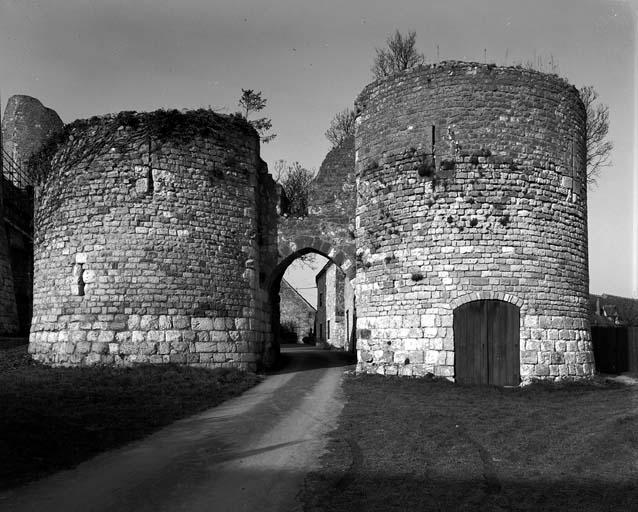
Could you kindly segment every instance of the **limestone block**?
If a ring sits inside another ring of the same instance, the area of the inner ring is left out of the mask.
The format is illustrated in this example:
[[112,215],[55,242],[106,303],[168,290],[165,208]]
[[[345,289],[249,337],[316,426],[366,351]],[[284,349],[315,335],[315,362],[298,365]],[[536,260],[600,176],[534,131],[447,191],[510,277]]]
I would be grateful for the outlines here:
[[195,350],[198,352],[217,352],[217,344],[213,342],[196,342],[195,345]]
[[140,325],[141,319],[140,315],[131,315],[128,317],[127,324],[128,330],[132,331],[140,328]]
[[534,374],[537,376],[548,376],[550,375],[550,371],[549,366],[548,364],[537,364],[535,367]]
[[167,315],[160,315],[158,321],[158,328],[163,331],[170,330],[173,328],[173,322],[171,317]]
[[91,347],[91,343],[87,341],[83,341],[76,343],[75,348],[76,353],[81,354],[86,354],[90,351]]
[[142,315],[140,319],[140,330],[144,331],[155,330],[159,329],[159,316],[155,315]]
[[172,319],[173,324],[173,328],[178,330],[185,329],[190,329],[191,327],[191,321],[189,317],[181,315],[175,315]]
[[137,344],[144,342],[146,339],[146,334],[148,334],[144,331],[132,331],[131,334],[132,343]]
[[109,343],[101,342],[97,341],[99,342],[93,342],[91,345],[91,352],[101,355],[104,355],[109,354]]
[[69,340],[72,344],[76,344],[83,341],[86,341],[87,337],[87,332],[85,331],[71,331],[69,334]]
[[163,342],[165,339],[165,331],[161,330],[150,330],[147,334],[146,339],[147,341],[156,343]]
[[84,361],[86,365],[94,365],[99,364],[102,362],[100,354],[92,352],[88,354],[87,355]]
[[421,321],[420,323],[421,327],[435,327],[437,324],[437,315],[433,314],[427,314],[421,316]]
[[115,333],[115,341],[119,343],[122,343],[130,341],[132,337],[132,333],[129,331],[124,331],[120,332]]
[[437,365],[439,360],[439,356],[440,352],[435,350],[426,350],[425,353],[425,363],[428,365]]
[[159,343],[155,342],[151,342],[147,341],[147,342],[140,343],[138,346],[138,353],[142,355],[151,355],[157,353],[157,351]]
[[165,338],[166,342],[171,343],[171,344],[182,340],[182,332],[178,330],[169,330],[165,332]]
[[172,354],[183,353],[187,351],[189,347],[189,343],[184,341],[176,341],[170,343],[170,353]]
[[101,330],[98,336],[98,341],[101,342],[106,343],[113,342],[115,338],[115,333],[114,331],[106,330]]

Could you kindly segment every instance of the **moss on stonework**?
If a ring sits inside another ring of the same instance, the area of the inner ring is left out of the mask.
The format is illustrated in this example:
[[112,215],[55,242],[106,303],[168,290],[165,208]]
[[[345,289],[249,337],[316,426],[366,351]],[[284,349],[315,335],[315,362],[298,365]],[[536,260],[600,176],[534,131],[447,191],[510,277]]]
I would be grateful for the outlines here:
[[[253,134],[257,138],[258,134],[244,118],[238,115],[221,115],[209,109],[200,109],[185,111],[160,109],[152,112],[123,111],[115,115],[96,116],[86,119],[80,119],[66,125],[64,130],[47,141],[39,152],[35,153],[29,160],[28,165],[38,182],[43,182],[51,171],[52,160],[66,144],[75,141],[84,148],[78,152],[77,147],[63,156],[61,164],[76,164],[86,157],[94,157],[111,144],[118,145],[115,141],[128,138],[119,134],[122,129],[140,132],[136,136],[145,136],[160,142],[175,141],[181,144],[186,144],[197,138],[208,138],[215,137],[221,140],[225,138],[224,133],[230,126],[245,134]],[[85,133],[87,139],[95,139],[95,144],[82,144]]]

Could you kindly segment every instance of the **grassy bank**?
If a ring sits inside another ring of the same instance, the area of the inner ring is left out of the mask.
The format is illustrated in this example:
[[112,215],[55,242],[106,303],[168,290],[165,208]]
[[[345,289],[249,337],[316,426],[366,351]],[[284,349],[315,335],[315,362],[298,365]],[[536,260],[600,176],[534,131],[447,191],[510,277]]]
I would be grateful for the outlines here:
[[60,469],[71,467],[98,453],[140,438],[178,419],[206,409],[243,392],[257,382],[257,376],[230,369],[210,370],[173,365],[157,366],[148,365],[129,368],[51,368],[32,363],[23,348],[0,351],[0,489],[17,485]]
[[322,458],[323,469],[307,476],[303,496],[305,511],[388,510],[451,511],[497,510],[530,511],[577,510],[581,511],[638,510],[638,388],[616,384],[536,385],[521,389],[463,387],[444,382],[364,376],[348,377],[345,384],[347,401],[337,430],[333,432],[328,451]]

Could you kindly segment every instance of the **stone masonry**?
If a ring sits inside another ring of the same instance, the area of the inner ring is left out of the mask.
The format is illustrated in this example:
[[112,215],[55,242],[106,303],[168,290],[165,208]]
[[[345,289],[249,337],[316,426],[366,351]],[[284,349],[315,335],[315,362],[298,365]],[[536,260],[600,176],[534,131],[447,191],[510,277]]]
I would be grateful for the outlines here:
[[413,69],[368,85],[356,100],[357,135],[328,154],[315,181],[307,217],[277,216],[278,191],[259,156],[258,135],[240,119],[203,112],[124,113],[74,123],[67,128],[66,138],[50,156],[52,166],[43,185],[36,213],[34,311],[30,350],[36,359],[53,364],[130,364],[136,362],[175,362],[213,366],[235,366],[252,370],[272,362],[278,353],[279,289],[284,270],[297,256],[316,251],[329,257],[356,287],[344,286],[346,331],[356,324],[357,368],[359,372],[417,376],[429,373],[455,379],[455,309],[483,299],[514,304],[521,344],[515,360],[522,380],[587,377],[595,372],[589,328],[585,146],[585,111],[576,89],[556,76],[518,68],[458,62],[447,62]]
[[[3,174],[0,184],[0,201],[4,204],[0,208],[0,219],[5,232],[0,235],[0,252],[7,252],[9,259],[11,278],[0,279],[3,297],[0,301],[0,315],[5,316],[16,309],[18,317],[18,327],[9,329],[0,327],[0,333],[28,333],[32,317],[33,257],[33,201],[35,176],[29,173],[29,161],[32,155],[40,151],[50,139],[62,133],[64,126],[56,112],[46,107],[37,99],[24,95],[16,95],[9,98],[2,118]],[[6,305],[12,294],[14,305]]]
[[297,257],[310,252],[318,253],[327,257],[342,269],[348,279],[352,279],[355,273],[354,256],[355,252],[354,221],[356,202],[354,170],[354,138],[350,137],[327,154],[312,184],[309,196],[308,216],[300,217],[292,216],[281,210],[278,225],[278,242],[279,262],[269,281],[272,312],[271,321],[276,333],[279,320],[279,289],[281,280],[287,268]]
[[317,340],[339,349],[351,350],[350,344],[351,338],[348,329],[351,325],[346,314],[354,310],[353,295],[349,281],[339,267],[329,260],[316,276],[317,294],[317,317],[316,324]]
[[338,147],[331,150],[322,163],[317,175],[313,181],[309,196],[308,216],[298,218],[283,212],[279,220],[278,237],[279,252],[282,259],[289,258],[291,262],[301,251],[311,251],[320,253],[332,259],[351,279],[354,275],[354,261],[355,245],[354,220],[356,204],[354,169],[354,138],[348,138]]
[[275,185],[259,155],[259,135],[243,120],[202,110],[186,113],[160,111],[147,114],[124,113],[77,122],[67,127],[68,136],[53,155],[51,169],[42,188],[35,219],[34,312],[29,349],[35,359],[57,365],[154,363],[173,362],[209,366],[231,366],[252,370],[269,362],[271,347],[270,313],[265,282],[276,262]]
[[450,378],[455,377],[453,310],[468,301],[490,299],[511,302],[520,308],[520,374],[522,379],[590,376],[594,371],[588,319],[588,270],[585,148],[585,111],[576,89],[556,76],[515,68],[469,63],[449,62],[414,69],[368,85],[357,99],[356,161],[357,183],[357,271],[356,280],[358,344],[358,372],[423,376],[427,372]]
[[57,113],[53,110],[44,106],[38,99],[25,95],[14,95],[9,98],[2,121],[3,143],[3,148],[16,163],[23,169],[28,169],[29,158],[40,149],[47,140],[63,131],[64,125]]
[[15,334],[18,330],[18,320],[14,288],[14,284],[12,270],[10,262],[7,235],[4,227],[2,203],[0,199],[0,335],[10,335]]
[[316,310],[299,292],[284,279],[282,278],[280,290],[280,324],[288,326],[297,336],[296,342],[301,343],[304,337],[308,337],[313,333]]

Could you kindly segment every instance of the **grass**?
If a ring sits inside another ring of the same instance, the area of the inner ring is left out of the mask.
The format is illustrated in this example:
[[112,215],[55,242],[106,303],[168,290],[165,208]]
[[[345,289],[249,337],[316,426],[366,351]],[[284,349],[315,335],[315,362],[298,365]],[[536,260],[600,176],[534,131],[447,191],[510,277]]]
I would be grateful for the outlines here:
[[332,433],[327,452],[322,457],[322,470],[307,475],[302,496],[306,512],[359,510],[374,511],[414,510],[425,511],[548,511],[571,510],[585,511],[638,510],[638,388],[612,383],[553,385],[538,384],[523,388],[464,387],[444,382],[351,375],[345,382],[346,403],[337,429]]
[[98,453],[140,438],[178,419],[201,411],[239,394],[258,382],[257,376],[232,369],[211,370],[175,365],[142,365],[130,368],[95,367],[91,368],[52,368],[33,363],[22,348],[0,351],[0,490],[18,485],[61,469],[72,467]]

